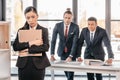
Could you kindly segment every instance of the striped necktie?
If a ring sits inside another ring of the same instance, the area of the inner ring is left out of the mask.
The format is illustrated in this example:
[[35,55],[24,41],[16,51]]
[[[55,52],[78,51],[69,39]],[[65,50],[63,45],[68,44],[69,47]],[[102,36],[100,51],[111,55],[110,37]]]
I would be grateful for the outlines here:
[[65,38],[67,38],[68,34],[68,26],[66,26],[65,33]]
[[[65,33],[65,39],[67,39],[68,35],[68,26],[66,26]],[[68,51],[67,46],[65,46],[64,51],[66,54]]]
[[93,33],[91,33],[90,41],[93,42]]

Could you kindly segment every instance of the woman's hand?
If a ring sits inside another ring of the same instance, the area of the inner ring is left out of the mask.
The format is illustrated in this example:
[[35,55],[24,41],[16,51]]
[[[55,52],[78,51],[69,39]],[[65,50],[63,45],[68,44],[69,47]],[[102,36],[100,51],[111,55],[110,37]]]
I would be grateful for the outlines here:
[[30,41],[29,44],[30,46],[35,45],[40,46],[38,45],[43,45],[43,40],[41,39],[42,40],[38,40]]

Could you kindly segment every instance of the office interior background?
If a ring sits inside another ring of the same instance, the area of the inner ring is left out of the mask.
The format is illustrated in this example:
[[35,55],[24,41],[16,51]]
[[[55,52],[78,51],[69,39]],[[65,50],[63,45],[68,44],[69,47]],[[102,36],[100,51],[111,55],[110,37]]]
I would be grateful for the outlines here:
[[[52,32],[55,24],[63,20],[63,13],[67,10],[65,9],[70,8],[73,13],[74,19],[73,17],[73,22],[77,23],[79,26],[81,32],[81,29],[87,26],[87,18],[91,16],[93,16],[97,18],[98,20],[98,25],[106,29],[107,31],[107,33],[111,41],[112,49],[114,53],[115,57],[115,59],[119,59],[120,55],[120,9],[119,11],[120,5],[120,0],[0,0],[0,20],[2,21],[6,21],[10,22],[10,33],[11,49],[11,74],[13,74],[17,73],[16,69],[12,69],[15,65],[16,60],[17,56],[17,52],[14,52],[12,48],[12,44],[16,36],[17,29],[23,26],[25,22],[24,13],[24,9],[28,6],[33,6],[37,8],[39,16],[38,23],[43,26],[49,29],[49,41],[51,41]],[[48,50],[48,58],[50,58],[50,54]],[[55,55],[59,61],[59,58],[56,53]],[[106,60],[107,58],[107,51],[106,53]]]

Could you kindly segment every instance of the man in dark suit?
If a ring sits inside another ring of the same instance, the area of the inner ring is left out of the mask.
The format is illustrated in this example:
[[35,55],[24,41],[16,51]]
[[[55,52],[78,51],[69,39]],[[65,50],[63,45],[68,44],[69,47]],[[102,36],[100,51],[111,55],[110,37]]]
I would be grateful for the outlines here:
[[[79,28],[78,25],[75,24],[71,22],[72,20],[72,12],[68,10],[68,12],[67,10],[64,14],[64,21],[56,24],[54,29],[53,32],[51,44],[51,60],[54,61],[55,59],[54,55],[55,53],[55,47],[56,43],[57,35],[59,35],[59,38],[58,51],[57,50],[58,56],[62,59],[60,60],[71,61],[76,59],[75,55],[76,51],[76,43],[78,39],[79,32]],[[65,71],[65,75],[66,73],[67,80],[73,80],[74,72],[69,72]]]
[[[88,19],[88,27],[82,29],[79,40],[78,41],[78,48],[77,53],[79,57],[78,56],[78,61],[79,61],[83,60],[81,58],[81,52],[82,46],[84,42],[85,39],[86,45],[86,50],[85,48],[84,58],[87,59],[98,59],[104,61],[105,55],[105,54],[102,43],[103,41],[104,43],[107,48],[108,55],[108,59],[107,62],[111,64],[112,62],[112,60],[114,57],[113,53],[111,48],[110,41],[107,35],[106,30],[98,26],[97,25],[97,19],[95,17],[91,17],[89,18]],[[87,73],[87,76],[88,80],[95,80],[94,77],[94,73]],[[102,80],[102,76],[101,74],[97,74],[96,72],[96,80]]]

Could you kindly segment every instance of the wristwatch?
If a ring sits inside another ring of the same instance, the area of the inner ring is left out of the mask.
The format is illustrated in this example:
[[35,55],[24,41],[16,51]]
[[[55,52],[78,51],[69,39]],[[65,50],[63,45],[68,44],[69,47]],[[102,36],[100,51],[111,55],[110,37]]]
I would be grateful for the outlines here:
[[71,58],[73,58],[73,56],[71,55],[68,56]]

